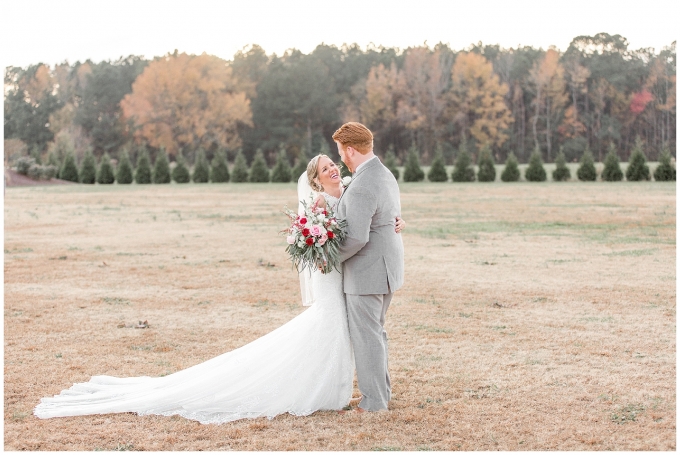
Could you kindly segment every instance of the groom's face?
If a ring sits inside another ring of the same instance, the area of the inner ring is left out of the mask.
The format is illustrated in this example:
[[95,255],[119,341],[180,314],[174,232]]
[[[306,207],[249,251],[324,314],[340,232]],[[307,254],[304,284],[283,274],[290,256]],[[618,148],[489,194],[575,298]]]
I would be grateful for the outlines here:
[[336,141],[337,146],[338,148],[338,152],[340,156],[342,161],[346,164],[349,169],[349,170],[353,172],[353,169],[351,165],[351,160],[345,148],[343,148],[342,144]]

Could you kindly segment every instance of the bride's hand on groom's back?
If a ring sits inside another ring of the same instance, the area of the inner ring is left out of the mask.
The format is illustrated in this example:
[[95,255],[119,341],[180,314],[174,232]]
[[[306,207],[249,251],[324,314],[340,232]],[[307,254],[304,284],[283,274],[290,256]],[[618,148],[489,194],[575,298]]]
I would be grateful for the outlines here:
[[396,217],[395,228],[395,232],[399,234],[405,227],[406,226],[406,222],[400,217],[398,216]]

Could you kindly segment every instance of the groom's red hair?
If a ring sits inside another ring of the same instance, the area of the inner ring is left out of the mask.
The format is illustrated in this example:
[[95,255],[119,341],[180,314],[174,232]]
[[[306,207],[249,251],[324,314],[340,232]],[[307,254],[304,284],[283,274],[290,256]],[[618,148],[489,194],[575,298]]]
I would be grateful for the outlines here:
[[332,137],[334,141],[340,143],[344,149],[349,145],[364,155],[370,152],[373,148],[373,136],[370,130],[362,124],[357,122],[349,122],[344,124],[337,130],[335,132]]

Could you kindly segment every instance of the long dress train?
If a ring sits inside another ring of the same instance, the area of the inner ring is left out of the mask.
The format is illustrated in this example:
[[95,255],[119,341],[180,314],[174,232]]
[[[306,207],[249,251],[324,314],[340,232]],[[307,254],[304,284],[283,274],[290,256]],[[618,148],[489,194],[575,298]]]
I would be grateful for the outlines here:
[[336,410],[346,406],[351,398],[354,363],[349,337],[341,274],[335,271],[325,275],[314,271],[312,280],[315,304],[284,325],[264,336],[244,346],[197,365],[164,377],[142,377],[120,378],[108,376],[93,376],[89,382],[79,383],[51,398],[43,398],[33,412],[37,417],[42,418],[126,412],[134,412],[140,415],[178,415],[204,423],[222,423],[240,419],[265,416],[270,418],[286,412],[295,415],[308,415],[318,410]]

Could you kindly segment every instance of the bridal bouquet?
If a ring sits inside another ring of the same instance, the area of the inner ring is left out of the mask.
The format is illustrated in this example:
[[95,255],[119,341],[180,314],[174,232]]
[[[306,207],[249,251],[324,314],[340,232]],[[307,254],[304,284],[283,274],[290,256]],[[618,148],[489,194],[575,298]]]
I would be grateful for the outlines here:
[[287,246],[286,250],[289,254],[294,265],[298,271],[302,271],[308,266],[312,271],[320,268],[324,274],[338,268],[338,246],[345,238],[346,221],[337,219],[330,208],[325,209],[314,205],[310,205],[305,201],[301,201],[305,212],[301,215],[285,207],[284,212],[289,218],[291,223],[290,227],[281,232],[287,234]]

